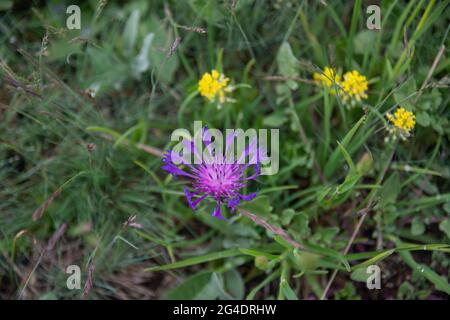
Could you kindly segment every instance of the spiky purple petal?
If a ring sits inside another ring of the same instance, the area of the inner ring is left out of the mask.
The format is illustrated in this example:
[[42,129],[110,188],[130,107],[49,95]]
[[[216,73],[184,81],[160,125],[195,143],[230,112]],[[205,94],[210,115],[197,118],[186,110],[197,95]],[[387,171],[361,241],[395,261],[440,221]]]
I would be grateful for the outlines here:
[[[202,160],[200,164],[191,164],[183,159],[181,156],[172,151],[166,153],[163,160],[164,164],[162,168],[174,176],[182,176],[187,178],[191,182],[192,192],[186,186],[184,190],[189,206],[195,211],[199,203],[207,197],[211,197],[218,203],[212,214],[213,216],[219,219],[225,219],[221,212],[221,204],[224,203],[229,207],[232,213],[241,201],[249,201],[257,195],[256,191],[247,195],[242,195],[239,191],[246,186],[249,180],[254,180],[260,173],[261,158],[262,154],[260,149],[256,148],[256,140],[251,141],[250,145],[239,155],[238,160],[231,163],[226,162],[226,157],[228,148],[236,134],[227,135],[226,142],[225,155],[221,154],[215,154],[212,149],[211,136],[206,127],[202,130],[202,141],[206,148],[208,157],[214,161],[212,163],[201,158],[197,148],[193,141],[183,141],[184,146],[193,154],[195,158]],[[246,178],[246,173],[251,166],[255,170]],[[179,169],[178,164],[185,165],[185,170]],[[242,162],[248,157],[250,158],[249,163],[245,164]]]

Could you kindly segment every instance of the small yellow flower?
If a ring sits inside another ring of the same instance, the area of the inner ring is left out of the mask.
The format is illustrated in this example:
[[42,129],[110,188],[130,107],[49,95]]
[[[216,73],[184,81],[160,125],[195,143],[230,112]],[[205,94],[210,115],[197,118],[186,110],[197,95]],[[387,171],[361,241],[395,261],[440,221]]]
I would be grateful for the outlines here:
[[366,91],[368,90],[368,83],[365,76],[361,75],[358,71],[354,70],[344,74],[342,83],[341,83],[343,94],[343,100],[345,101],[349,99],[354,99],[359,102],[363,99],[367,99]]
[[[340,86],[341,76],[336,73],[334,69],[329,67],[325,67],[323,73],[319,73],[317,72],[313,74],[313,78],[316,82],[317,83],[329,88],[333,88],[336,86],[334,85]],[[333,90],[329,91],[333,94],[335,94],[335,89],[331,89]]]
[[202,77],[198,83],[198,90],[201,95],[207,98],[211,102],[218,98],[220,103],[225,103],[226,92],[231,92],[231,87],[228,86],[229,80],[225,75],[220,73],[216,70],[212,70],[211,73],[205,72]]
[[402,130],[405,134],[409,135],[410,131],[414,129],[416,121],[415,120],[415,116],[412,112],[408,111],[402,107],[398,107],[394,115],[388,113],[386,116],[391,123],[397,128]]

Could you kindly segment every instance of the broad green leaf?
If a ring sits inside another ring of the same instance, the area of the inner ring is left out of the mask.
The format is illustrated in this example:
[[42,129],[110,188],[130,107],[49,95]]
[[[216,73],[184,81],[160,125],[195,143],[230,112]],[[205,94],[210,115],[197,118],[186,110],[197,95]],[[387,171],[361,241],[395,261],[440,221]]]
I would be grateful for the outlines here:
[[416,118],[417,124],[421,125],[419,126],[428,127],[431,123],[431,119],[427,112],[419,112],[416,114]]
[[294,250],[293,255],[293,259],[295,263],[299,268],[301,270],[305,272],[308,271],[312,271],[316,270],[320,261],[321,256],[316,254],[304,251]]
[[210,285],[206,287],[207,291],[204,292],[208,294],[209,295],[218,294],[219,299],[224,300],[233,300],[233,296],[232,296],[225,290],[224,281],[223,275],[215,272],[212,275]]
[[311,231],[309,225],[309,219],[308,215],[302,212],[301,212],[299,213],[298,213],[294,216],[293,221],[290,228],[300,237],[305,237],[310,235]]
[[139,10],[135,9],[136,10],[133,10],[125,25],[123,35],[124,47],[125,51],[128,55],[131,54],[135,46],[137,38],[138,33],[138,29],[140,17],[140,13]]
[[391,203],[395,201],[397,197],[401,190],[399,178],[398,174],[395,172],[388,178],[378,192],[379,193],[380,201],[383,205],[386,205]]
[[[293,54],[290,44],[287,42],[283,42],[278,52],[276,57],[279,71],[280,75],[287,77],[299,77],[299,71],[300,67],[299,63],[297,59]],[[298,88],[297,82],[293,80],[287,80],[286,84],[292,91]]]
[[211,292],[207,288],[211,283],[212,272],[203,272],[190,277],[185,280],[179,285],[170,291],[165,295],[165,299],[174,300],[193,300],[201,298],[208,299],[216,299],[218,296],[217,292]]
[[411,234],[415,236],[421,235],[425,232],[426,228],[425,225],[420,217],[415,217],[412,222],[411,225]]
[[132,68],[135,75],[138,79],[140,78],[140,74],[148,70],[150,66],[149,54],[151,45],[154,37],[154,33],[150,33],[145,36],[140,52],[134,59],[132,62]]
[[286,209],[282,211],[281,217],[281,221],[282,225],[286,225],[285,226],[290,224],[293,218],[296,214],[295,210],[291,209]]
[[227,292],[229,292],[232,297],[239,300],[243,299],[245,291],[245,285],[241,275],[236,269],[231,269],[231,270],[223,274],[224,281],[224,285]]

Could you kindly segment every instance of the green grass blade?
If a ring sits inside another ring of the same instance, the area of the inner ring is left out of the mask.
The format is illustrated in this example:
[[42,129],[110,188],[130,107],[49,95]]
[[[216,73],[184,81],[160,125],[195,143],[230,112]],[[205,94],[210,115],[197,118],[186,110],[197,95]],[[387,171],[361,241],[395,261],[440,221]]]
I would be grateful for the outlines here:
[[144,270],[146,271],[160,271],[176,269],[208,262],[221,259],[237,256],[242,254],[239,249],[231,249],[223,251],[215,252],[204,255],[183,260],[173,263],[161,266],[151,267]]

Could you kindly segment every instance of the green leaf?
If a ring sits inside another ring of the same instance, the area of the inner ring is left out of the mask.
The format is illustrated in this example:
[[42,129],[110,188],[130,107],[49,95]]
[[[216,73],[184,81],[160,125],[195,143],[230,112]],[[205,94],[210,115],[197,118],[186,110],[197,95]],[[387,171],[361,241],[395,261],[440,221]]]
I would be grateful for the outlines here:
[[382,260],[389,256],[397,250],[393,249],[388,249],[390,250],[386,250],[367,260],[357,265],[352,268],[354,270],[361,268],[365,268],[370,265],[376,264],[377,262]]
[[264,118],[263,123],[266,126],[270,127],[274,127],[278,128],[282,126],[287,120],[286,116],[282,113],[272,113],[272,114]]
[[307,251],[332,258],[333,258],[341,262],[350,273],[351,269],[351,268],[349,264],[344,255],[343,255],[339,252],[328,248],[324,248],[314,244],[310,243],[304,243],[304,245]]
[[325,198],[326,196],[330,194],[330,193],[333,189],[333,188],[329,186],[326,186],[317,191],[316,196],[317,202],[322,202]]
[[411,225],[411,234],[415,236],[421,235],[425,232],[426,228],[424,223],[423,223],[419,217],[415,217],[412,222]]
[[386,180],[382,188],[380,188],[379,195],[381,204],[383,205],[387,205],[393,202],[397,199],[397,197],[401,190],[399,177],[397,172],[395,172]]
[[416,115],[416,120],[418,124],[424,127],[426,127],[430,125],[431,123],[431,119],[427,112],[418,112]]
[[397,252],[404,251],[415,251],[419,250],[430,251],[446,251],[450,248],[450,244],[441,244],[437,243],[439,244],[403,244],[395,249]]
[[230,249],[222,251],[215,252],[200,256],[187,259],[173,263],[161,266],[157,266],[145,269],[145,271],[158,271],[176,269],[207,262],[215,260],[222,259],[239,255],[242,253],[237,249]]
[[239,248],[239,251],[244,254],[256,257],[261,256],[263,256],[271,260],[277,259],[278,257],[279,256],[275,255],[259,250],[251,249]]
[[298,300],[298,298],[296,294],[289,285],[287,281],[283,281],[281,284],[281,289],[284,296],[289,300]]
[[[341,162],[341,158],[340,157],[342,153],[341,151],[341,147],[338,146],[333,152],[325,166],[324,173],[326,177],[329,177],[336,171],[339,166]],[[346,149],[355,134],[360,127],[364,122],[366,118],[364,115],[349,131],[345,136],[341,143],[340,144]]]
[[360,15],[362,3],[362,0],[355,0],[354,4],[353,5],[352,17],[350,25],[350,28],[347,41],[346,56],[347,61],[346,62],[347,68],[351,68],[353,63],[353,51],[354,41],[353,41],[358,25],[358,21],[361,15]]
[[232,297],[239,300],[243,299],[245,291],[245,287],[244,282],[240,273],[234,269],[231,269],[231,270],[225,273],[224,274],[224,281],[225,289],[230,293]]
[[123,31],[124,47],[125,51],[127,54],[131,54],[135,46],[137,38],[138,33],[138,29],[140,17],[140,11],[136,9],[134,10],[133,10],[125,25],[124,32]]
[[364,176],[370,172],[370,171],[373,167],[373,159],[371,153],[367,152],[365,152],[361,157],[358,162],[356,166],[356,169],[358,173],[362,176]]
[[135,75],[138,79],[140,78],[140,74],[148,70],[150,66],[149,54],[151,45],[154,37],[154,33],[148,33],[144,39],[140,52],[134,59],[132,62],[132,68]]
[[115,143],[114,143],[113,147],[116,148],[124,142],[130,135],[139,130],[142,130],[142,123],[139,123],[134,126],[130,128],[126,131],[119,137],[117,138]]
[[372,47],[376,41],[377,33],[371,30],[364,30],[362,31],[361,31],[355,36],[354,41],[354,52],[358,54],[363,54],[368,50],[366,49]]
[[[407,165],[409,164],[402,165],[394,163],[391,166],[392,169],[407,172],[413,172],[419,174],[427,175],[431,175],[442,176],[442,174],[443,173],[432,170],[425,168],[424,168],[413,166]],[[419,187],[421,186],[419,185],[418,185]]]
[[281,223],[286,226],[290,224],[294,216],[296,215],[295,210],[289,208],[282,211],[281,218]]
[[319,228],[317,232],[318,233],[320,234],[320,238],[322,242],[329,245],[332,244],[334,238],[336,237],[340,230],[339,227],[327,227],[325,228]]
[[296,250],[293,253],[293,260],[298,268],[303,271],[305,272],[309,271],[310,272],[316,270],[319,264],[320,260],[320,255],[304,251],[300,251]]
[[402,84],[394,93],[394,99],[397,104],[409,110],[414,110],[415,107],[413,103],[412,104],[413,99],[417,96],[413,94],[417,91],[417,89],[415,80],[413,77],[409,77],[407,81]]
[[246,210],[252,212],[256,213],[259,216],[268,218],[273,209],[272,205],[271,207],[271,202],[268,196],[259,196],[249,202],[245,202],[240,205],[241,208]]
[[[283,42],[277,54],[276,58],[280,75],[287,77],[299,77],[299,71],[300,67],[299,63],[297,59],[293,54],[290,44],[287,42]],[[297,82],[293,80],[290,80],[285,82],[288,87],[292,90],[299,88]]]
[[165,299],[174,300],[185,300],[208,299],[215,299],[218,297],[218,293],[210,290],[212,273],[210,272],[202,272],[188,278],[182,283],[170,291],[165,295]]
[[356,170],[354,171],[350,171],[346,177],[343,183],[337,187],[335,191],[336,195],[343,194],[352,189],[353,189],[356,184],[357,184],[361,177],[361,176]]
[[[449,295],[450,295],[450,285],[447,280],[447,279],[439,275],[433,270],[427,266],[416,262],[408,251],[399,251],[398,252],[408,266],[413,270],[418,271],[417,274],[421,275],[429,281],[434,284],[437,290],[442,291]],[[402,247],[403,243],[397,238],[393,236],[389,237],[396,243],[397,247]]]
[[2,2],[0,4],[0,11],[5,11],[10,9],[13,5],[13,1],[7,0],[2,0]]
[[234,223],[232,224],[228,223],[224,224],[223,221],[216,218],[211,215],[212,210],[213,210],[212,206],[206,206],[198,210],[200,220],[207,225],[228,237],[239,238],[243,237],[248,238],[259,239],[260,235],[257,231],[252,224],[240,223]]
[[300,237],[303,237],[311,235],[310,234],[309,222],[309,218],[307,214],[301,212],[297,214],[296,214],[293,220],[291,227],[294,232]]
[[226,300],[233,300],[233,297],[225,290],[224,281],[224,280],[221,274],[214,272],[212,275],[211,280],[211,284],[208,289],[208,294],[210,290],[211,294],[215,293],[214,292],[218,294],[219,299]]
[[[158,80],[167,83],[172,82],[175,71],[178,69],[179,61],[176,53],[169,57],[167,55],[167,50],[150,50],[150,61],[153,67],[156,69],[155,76]],[[174,37],[171,29],[166,28],[164,23],[155,16],[147,17],[148,28],[155,33],[152,46],[154,48],[169,48],[174,42]]]
[[397,298],[400,299],[413,299],[415,295],[415,290],[413,286],[407,281],[404,281],[400,286],[397,292]]
[[443,205],[443,209],[444,209],[446,213],[450,213],[450,202],[448,202]]
[[274,240],[285,248],[289,250],[293,250],[294,248],[290,243],[280,236],[279,235],[275,235],[277,236],[274,236]]
[[367,269],[365,268],[358,268],[353,271],[350,276],[352,280],[360,282],[367,282],[367,278],[371,275],[367,273]]
[[87,129],[85,130],[89,132],[94,132],[103,133],[111,136],[116,139],[120,138],[121,134],[118,132],[111,129],[104,127],[93,126],[85,128]]
[[268,275],[269,276],[251,290],[249,294],[247,295],[246,300],[253,300],[255,296],[258,292],[260,290],[265,286],[275,279],[280,275],[280,271],[279,269],[275,271]]
[[413,270],[417,270],[419,274],[424,276],[428,280],[434,284],[437,290],[442,291],[449,295],[450,295],[450,285],[445,278],[437,274],[436,272],[426,265],[417,263],[413,258],[410,253],[405,251],[399,253],[404,260]]
[[338,147],[347,163],[349,165],[350,171],[356,171],[356,167],[351,157],[343,145],[337,141]]
[[439,227],[440,230],[446,234],[447,238],[449,238],[450,240],[450,219],[448,218],[440,222]]

